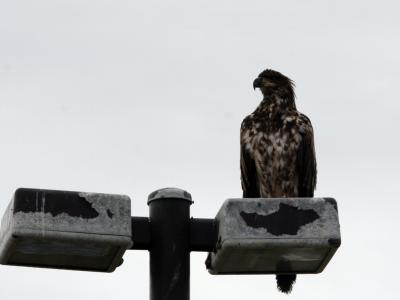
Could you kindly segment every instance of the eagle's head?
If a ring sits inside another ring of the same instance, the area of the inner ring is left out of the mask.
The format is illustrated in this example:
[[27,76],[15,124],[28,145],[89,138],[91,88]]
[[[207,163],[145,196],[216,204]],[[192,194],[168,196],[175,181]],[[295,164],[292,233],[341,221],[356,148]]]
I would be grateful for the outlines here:
[[277,92],[283,96],[289,97],[293,99],[295,95],[294,92],[294,82],[289,78],[279,72],[270,69],[266,69],[258,75],[258,77],[254,80],[253,84],[253,88],[260,88],[264,96],[264,97],[272,94]]

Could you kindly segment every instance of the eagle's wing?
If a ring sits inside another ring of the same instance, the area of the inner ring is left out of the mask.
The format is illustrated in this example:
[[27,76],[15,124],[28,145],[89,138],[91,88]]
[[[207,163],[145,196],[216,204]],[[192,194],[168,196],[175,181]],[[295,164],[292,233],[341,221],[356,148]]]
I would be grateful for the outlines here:
[[310,121],[306,115],[300,114],[301,125],[300,132],[302,139],[298,150],[297,161],[297,169],[299,181],[298,184],[298,197],[314,197],[314,190],[316,186],[317,169],[316,162],[314,142],[313,131],[312,125]]
[[256,167],[255,162],[246,146],[245,131],[248,130],[245,126],[245,120],[242,124],[240,132],[240,160],[241,178],[241,182],[243,193],[243,198],[255,198],[260,197],[259,190],[257,175],[257,171]]

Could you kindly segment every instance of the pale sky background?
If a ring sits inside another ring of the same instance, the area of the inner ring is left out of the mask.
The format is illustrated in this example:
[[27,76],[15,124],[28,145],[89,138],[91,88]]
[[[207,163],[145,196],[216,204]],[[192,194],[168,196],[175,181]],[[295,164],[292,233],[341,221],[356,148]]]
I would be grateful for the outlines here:
[[[239,165],[239,126],[243,117],[253,111],[261,99],[260,92],[252,90],[252,81],[265,67],[276,69],[295,80],[298,109],[310,117],[314,126],[319,173],[316,196],[331,196],[338,200],[343,244],[322,274],[299,276],[292,295],[286,296],[276,292],[274,276],[210,276],[204,267],[205,253],[192,253],[191,300],[244,299],[381,299],[400,299],[399,254],[399,139],[400,101],[399,96],[400,64],[400,5],[398,1],[216,1],[36,0],[0,0],[0,211],[2,215],[15,189],[25,187],[127,194],[131,197],[133,216],[148,216],[147,195],[156,189],[173,185],[190,191],[196,204],[191,207],[193,217],[213,218],[224,200],[241,195]],[[130,250],[125,256],[125,263],[112,274],[0,266],[0,299],[148,299],[149,289],[148,252]]]

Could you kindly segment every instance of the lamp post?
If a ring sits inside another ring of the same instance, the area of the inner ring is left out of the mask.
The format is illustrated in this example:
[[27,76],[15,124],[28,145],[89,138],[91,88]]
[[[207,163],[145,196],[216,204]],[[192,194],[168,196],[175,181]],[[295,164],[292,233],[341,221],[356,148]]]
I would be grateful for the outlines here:
[[151,242],[150,247],[150,300],[172,299],[181,300],[190,299],[190,206],[192,203],[191,194],[177,189],[163,189],[150,194],[148,201],[149,209]]
[[3,217],[0,232],[0,264],[90,271],[111,272],[123,262],[122,257],[126,250],[148,250],[150,254],[150,300],[190,300],[190,251],[208,252],[206,266],[211,274],[301,274],[322,272],[340,245],[340,232],[336,200],[328,198],[227,199],[214,219],[190,218],[190,206],[193,202],[190,193],[176,188],[165,188],[151,193],[148,198],[149,217],[131,216],[129,196],[34,189],[18,189],[15,194]]

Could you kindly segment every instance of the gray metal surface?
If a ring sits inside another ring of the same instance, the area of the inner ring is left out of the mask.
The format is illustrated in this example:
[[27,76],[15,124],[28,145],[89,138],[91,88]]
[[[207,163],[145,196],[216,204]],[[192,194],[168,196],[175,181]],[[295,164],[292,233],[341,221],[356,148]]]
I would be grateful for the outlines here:
[[171,188],[163,188],[155,191],[151,193],[148,197],[148,203],[149,203],[156,200],[165,199],[177,199],[186,200],[192,203],[192,198],[190,193],[184,190],[177,188],[169,187]]
[[218,240],[215,253],[210,253],[206,263],[211,274],[235,274],[318,273],[322,271],[340,245],[340,231],[336,201],[331,198],[272,198],[270,199],[227,199],[216,216],[218,227]]
[[17,189],[3,217],[0,232],[0,263],[5,264],[83,270],[111,272],[121,263],[123,254],[131,245],[131,223],[130,200],[127,196],[119,195],[28,189]]

